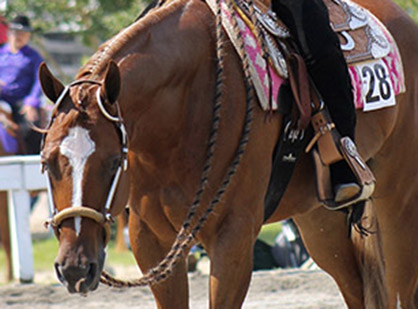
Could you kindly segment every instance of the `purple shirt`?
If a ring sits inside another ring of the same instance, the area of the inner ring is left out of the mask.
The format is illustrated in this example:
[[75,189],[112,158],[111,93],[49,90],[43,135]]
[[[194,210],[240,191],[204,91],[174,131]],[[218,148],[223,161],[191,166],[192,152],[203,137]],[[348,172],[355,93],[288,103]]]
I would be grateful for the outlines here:
[[10,154],[16,154],[18,150],[18,144],[17,139],[11,136],[1,124],[0,127],[0,144],[2,147],[5,153]]
[[37,51],[27,45],[22,48],[15,54],[11,53],[9,44],[6,44],[0,48],[0,81],[6,84],[0,87],[0,100],[4,100],[13,106],[15,106],[17,102],[22,101],[24,105],[29,105],[37,108],[40,107],[42,91],[38,78],[38,70],[40,65],[43,60]]

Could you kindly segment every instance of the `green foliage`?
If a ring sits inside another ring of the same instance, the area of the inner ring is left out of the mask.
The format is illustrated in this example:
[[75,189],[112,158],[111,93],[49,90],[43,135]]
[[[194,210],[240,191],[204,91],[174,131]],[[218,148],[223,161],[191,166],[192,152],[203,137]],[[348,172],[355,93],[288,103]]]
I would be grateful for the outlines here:
[[[150,0],[53,0],[39,0],[35,1],[31,0],[15,0],[9,1],[6,13],[7,17],[11,18],[15,15],[21,13],[29,15],[33,22],[34,27],[42,33],[59,30],[74,32],[82,32],[85,43],[94,48],[101,42],[108,39],[129,24],[135,19]],[[414,0],[395,0],[417,23],[418,21],[418,1]]]
[[267,244],[271,246],[274,246],[275,240],[277,236],[281,231],[282,226],[280,222],[278,222],[269,224],[263,226],[258,237],[259,239],[263,241]]
[[418,25],[418,1],[414,0],[395,0],[395,2],[401,6],[405,12],[407,12],[414,20]]
[[31,18],[33,26],[38,32],[42,33],[56,31],[77,32],[82,34],[85,42],[89,46],[96,47],[99,42],[108,39],[129,24],[135,19],[146,4],[145,2],[134,0],[43,0],[32,1],[26,0],[14,0],[8,2],[6,15],[9,19],[18,14],[26,14]]

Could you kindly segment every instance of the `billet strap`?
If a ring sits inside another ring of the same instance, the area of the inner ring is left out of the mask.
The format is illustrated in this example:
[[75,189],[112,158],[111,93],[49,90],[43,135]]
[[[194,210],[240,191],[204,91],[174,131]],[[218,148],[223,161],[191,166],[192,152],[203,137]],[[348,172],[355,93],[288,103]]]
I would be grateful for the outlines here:
[[273,155],[273,161],[271,174],[264,201],[264,222],[266,222],[274,212],[278,206],[287,188],[297,162],[306,145],[309,140],[305,131],[300,131],[292,129],[291,116],[289,115],[285,117],[284,116],[283,127]]
[[312,109],[310,94],[310,86],[309,79],[305,63],[303,59],[299,54],[295,53],[290,53],[287,57],[289,73],[289,79],[291,87],[294,97],[297,115],[297,123],[295,118],[294,122],[297,124],[297,129],[306,129],[311,119]]

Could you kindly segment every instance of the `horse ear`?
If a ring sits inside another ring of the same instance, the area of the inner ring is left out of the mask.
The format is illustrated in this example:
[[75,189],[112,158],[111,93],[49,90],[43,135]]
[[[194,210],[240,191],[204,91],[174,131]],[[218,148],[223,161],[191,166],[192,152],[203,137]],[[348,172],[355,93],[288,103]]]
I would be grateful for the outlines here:
[[104,84],[101,89],[101,95],[106,98],[107,98],[110,103],[114,103],[117,99],[120,91],[120,86],[121,82],[120,73],[119,69],[116,63],[112,60],[108,63],[107,70],[106,69]]
[[42,62],[39,69],[39,78],[43,92],[52,102],[56,102],[58,98],[64,89],[63,85],[59,80],[55,78],[48,68],[44,61]]

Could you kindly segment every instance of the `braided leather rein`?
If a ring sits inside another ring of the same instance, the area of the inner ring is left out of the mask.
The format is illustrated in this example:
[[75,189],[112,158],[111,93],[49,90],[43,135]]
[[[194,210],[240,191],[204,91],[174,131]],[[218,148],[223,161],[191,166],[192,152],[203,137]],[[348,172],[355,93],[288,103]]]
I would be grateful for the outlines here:
[[[100,282],[107,285],[118,288],[134,287],[152,285],[160,282],[166,279],[172,272],[174,267],[190,247],[199,231],[200,231],[217,204],[220,202],[238,168],[240,161],[244,154],[248,141],[251,127],[253,106],[252,108],[252,102],[254,97],[253,88],[249,71],[249,61],[244,51],[244,42],[239,35],[241,42],[240,49],[244,54],[243,69],[245,77],[244,81],[246,94],[246,111],[244,125],[241,135],[239,145],[234,158],[228,169],[224,178],[215,196],[203,212],[199,218],[195,218],[196,213],[200,205],[201,196],[208,182],[208,178],[211,167],[211,163],[219,130],[220,112],[222,105],[224,69],[224,47],[221,11],[220,0],[217,0],[216,28],[217,60],[215,103],[213,108],[212,129],[209,137],[206,161],[202,173],[200,184],[195,196],[194,201],[191,206],[181,229],[177,235],[176,239],[167,255],[158,265],[151,269],[139,279],[133,280],[119,280],[103,270]],[[238,26],[235,22],[234,27],[236,33],[239,33]]]

